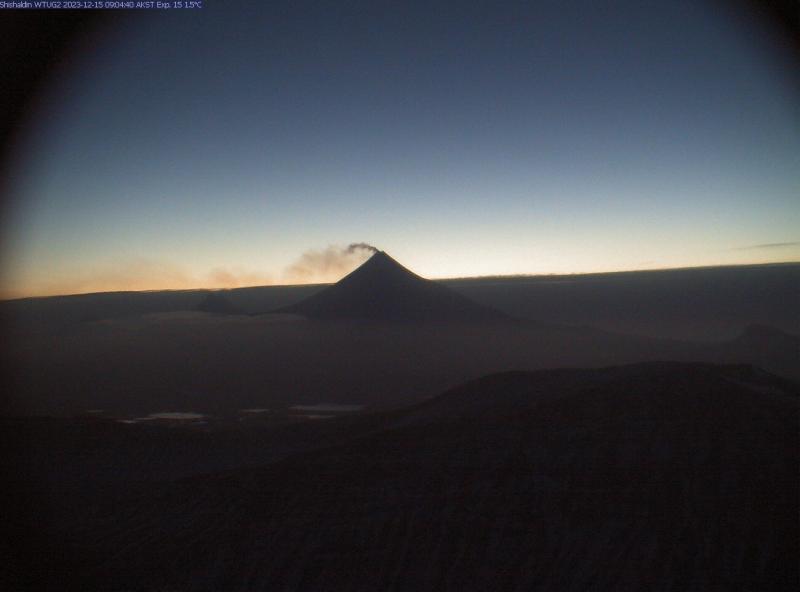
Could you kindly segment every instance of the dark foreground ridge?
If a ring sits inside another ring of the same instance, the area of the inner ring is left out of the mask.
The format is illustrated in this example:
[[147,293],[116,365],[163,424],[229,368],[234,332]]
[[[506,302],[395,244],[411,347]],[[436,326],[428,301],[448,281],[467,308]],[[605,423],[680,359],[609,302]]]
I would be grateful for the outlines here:
[[362,265],[334,285],[300,302],[277,311],[299,314],[312,318],[325,319],[360,319],[394,321],[479,321],[508,319],[506,315],[496,310],[479,304],[443,285],[420,277],[404,267],[384,252],[380,250]]
[[428,402],[396,412],[306,425],[308,442],[320,441],[312,430],[327,430],[327,444],[300,450],[257,468],[242,468],[159,483],[111,497],[108,482],[89,499],[82,497],[55,540],[69,541],[87,587],[106,590],[307,590],[554,591],[681,590],[796,590],[798,585],[798,385],[750,366],[683,363],[648,363],[598,369],[568,369],[494,374],[459,386]]
[[220,315],[241,315],[245,313],[229,300],[223,293],[216,291],[210,291],[197,306],[197,310],[203,312]]

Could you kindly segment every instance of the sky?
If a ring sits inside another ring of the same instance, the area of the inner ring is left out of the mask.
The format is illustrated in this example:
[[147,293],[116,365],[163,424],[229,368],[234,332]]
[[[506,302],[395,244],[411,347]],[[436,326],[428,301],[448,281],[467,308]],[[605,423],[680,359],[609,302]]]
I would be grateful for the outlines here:
[[126,24],[85,41],[81,51],[41,98],[36,120],[21,147],[0,250],[0,298],[132,289],[171,289],[335,281],[342,270],[296,275],[298,261],[320,258],[354,242],[370,242],[424,277],[571,273],[800,260],[800,101],[789,58],[778,50],[779,40],[765,25],[720,0],[655,2],[307,2],[207,0],[202,10],[139,12]]

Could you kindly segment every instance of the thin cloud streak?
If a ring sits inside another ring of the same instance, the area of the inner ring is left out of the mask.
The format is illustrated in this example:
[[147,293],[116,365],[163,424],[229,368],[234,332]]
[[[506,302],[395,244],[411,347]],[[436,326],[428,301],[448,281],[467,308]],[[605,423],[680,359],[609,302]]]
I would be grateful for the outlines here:
[[732,250],[747,250],[770,249],[774,249],[787,248],[796,246],[800,246],[800,241],[796,241],[792,242],[787,242],[767,243],[745,246],[740,247],[736,247]]

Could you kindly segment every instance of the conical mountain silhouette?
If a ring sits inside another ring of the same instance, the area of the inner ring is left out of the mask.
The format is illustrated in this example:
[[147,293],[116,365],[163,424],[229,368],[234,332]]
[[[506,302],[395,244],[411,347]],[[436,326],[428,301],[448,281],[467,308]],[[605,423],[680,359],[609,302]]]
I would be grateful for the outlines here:
[[363,319],[397,321],[483,321],[509,319],[503,313],[479,304],[440,284],[420,277],[404,267],[384,252],[380,250],[362,265],[335,284],[294,305],[280,310],[319,319]]

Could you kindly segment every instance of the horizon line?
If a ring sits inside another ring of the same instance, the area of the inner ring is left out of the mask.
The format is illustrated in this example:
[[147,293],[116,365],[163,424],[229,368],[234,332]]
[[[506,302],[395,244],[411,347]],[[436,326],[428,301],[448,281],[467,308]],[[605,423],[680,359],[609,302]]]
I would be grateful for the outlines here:
[[[611,275],[642,273],[654,273],[672,271],[724,268],[757,267],[792,265],[800,265],[800,260],[759,263],[749,263],[717,264],[625,270],[560,273],[543,273],[497,274],[470,276],[450,276],[430,278],[423,278],[431,281],[444,282],[463,280],[542,278]],[[258,284],[250,286],[244,286],[212,288],[162,288],[138,290],[116,290],[81,292],[62,294],[39,295],[21,296],[9,298],[0,298],[0,302],[12,302],[26,300],[54,298],[64,298],[108,294],[142,294],[158,292],[207,292],[240,290],[258,288],[289,288],[311,286],[329,286],[338,282],[313,282],[301,284]]]

